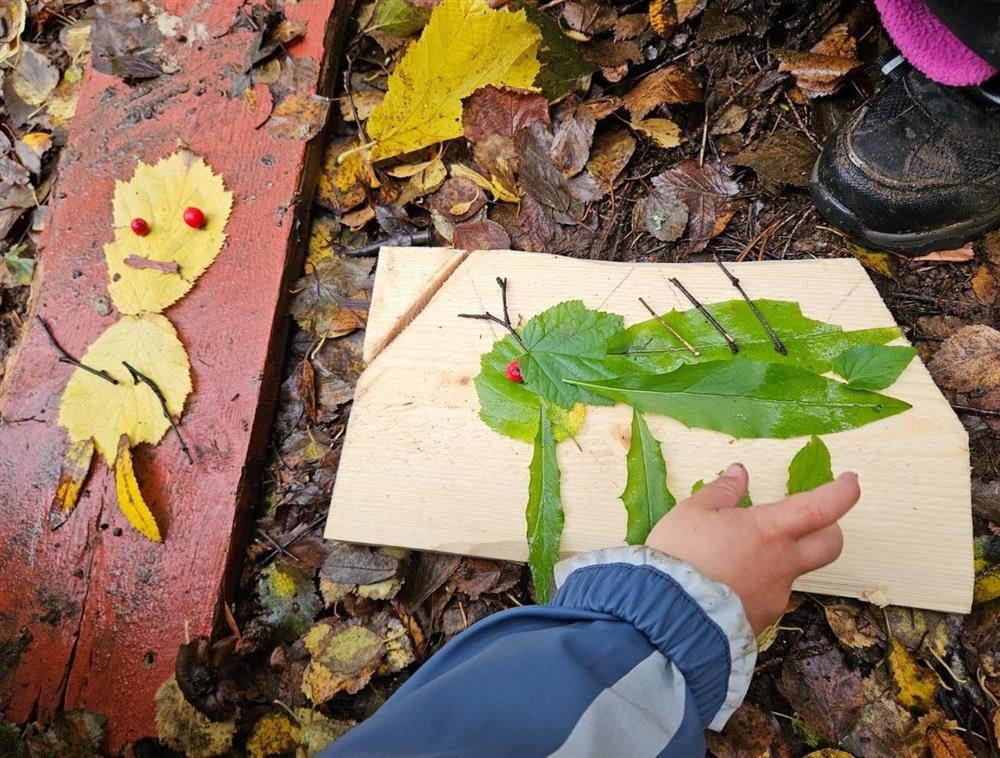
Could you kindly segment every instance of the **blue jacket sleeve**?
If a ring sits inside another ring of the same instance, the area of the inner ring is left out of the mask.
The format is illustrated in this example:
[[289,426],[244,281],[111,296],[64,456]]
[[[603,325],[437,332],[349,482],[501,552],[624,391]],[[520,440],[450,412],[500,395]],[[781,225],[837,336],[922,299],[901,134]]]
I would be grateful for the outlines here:
[[327,748],[322,757],[401,756],[702,756],[705,752],[704,729],[720,729],[745,696],[756,657],[756,644],[739,600],[729,588],[706,579],[687,564],[642,546],[586,553],[563,562],[556,569],[557,594],[550,605],[518,608],[494,615],[470,627],[426,662],[373,716]]

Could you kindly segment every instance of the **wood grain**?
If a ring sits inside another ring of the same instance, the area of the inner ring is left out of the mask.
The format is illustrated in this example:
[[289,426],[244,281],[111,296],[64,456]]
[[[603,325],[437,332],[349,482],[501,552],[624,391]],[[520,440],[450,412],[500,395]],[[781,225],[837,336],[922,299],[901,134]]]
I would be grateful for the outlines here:
[[[297,271],[321,145],[276,138],[260,127],[261,114],[227,92],[254,40],[253,33],[230,30],[241,0],[167,0],[165,9],[176,16],[177,35],[167,52],[181,67],[177,73],[132,86],[88,68],[44,237],[26,331],[18,353],[10,357],[0,400],[0,698],[8,720],[47,719],[59,708],[82,708],[109,716],[109,748],[116,753],[124,745],[155,732],[153,695],[173,672],[176,650],[186,637],[210,633],[223,591],[237,576],[243,513],[264,449],[287,328],[285,301]],[[136,469],[143,491],[166,536],[163,545],[148,542],[128,526],[116,503],[113,475],[98,462],[74,513],[64,526],[50,533],[45,521],[69,439],[56,423],[60,396],[73,368],[60,363],[33,315],[42,314],[66,349],[78,356],[118,315],[109,311],[103,245],[113,238],[111,202],[115,180],[130,178],[139,159],[151,164],[175,151],[181,140],[220,174],[235,198],[226,247],[190,293],[167,311],[191,358],[194,389],[181,422],[196,463],[189,465],[172,435],[136,451]],[[306,87],[328,95],[333,78],[328,62],[350,2],[304,0],[284,6],[288,17],[308,23],[305,36],[291,48]]]
[[[589,306],[621,313],[629,324],[649,317],[637,299],[642,295],[657,311],[690,307],[666,280],[675,275],[706,303],[732,299],[736,292],[714,264],[630,264],[583,261],[539,254],[491,251],[470,253],[371,364],[359,381],[325,534],[333,539],[516,560],[526,559],[524,514],[531,447],[496,434],[480,421],[474,385],[480,358],[503,333],[493,324],[456,318],[458,312],[500,310],[496,276],[509,276],[511,316],[528,318],[561,301],[579,297]],[[836,471],[859,471],[863,492],[861,503],[843,520],[846,548],[837,563],[802,578],[796,586],[802,590],[947,611],[967,612],[971,605],[973,571],[969,455],[967,434],[921,363],[915,360],[891,389],[891,394],[914,405],[911,411],[859,429],[826,436]],[[630,432],[630,408],[590,408],[577,447],[567,442],[558,447],[566,518],[564,554],[623,544],[626,512],[618,498],[626,479],[625,458]],[[806,315],[854,329],[894,325],[894,321],[862,267],[852,259],[740,264],[733,268],[752,297],[799,300]],[[715,432],[688,429],[668,418],[647,416],[650,428],[663,445],[671,491],[682,498],[698,479],[709,478],[731,461],[743,461],[751,472],[751,492],[756,503],[782,497],[789,462],[804,440],[735,440]],[[403,279],[415,250],[383,250],[378,271],[391,270],[394,282]],[[414,267],[410,292],[428,267]],[[375,323],[394,317],[373,312]]]

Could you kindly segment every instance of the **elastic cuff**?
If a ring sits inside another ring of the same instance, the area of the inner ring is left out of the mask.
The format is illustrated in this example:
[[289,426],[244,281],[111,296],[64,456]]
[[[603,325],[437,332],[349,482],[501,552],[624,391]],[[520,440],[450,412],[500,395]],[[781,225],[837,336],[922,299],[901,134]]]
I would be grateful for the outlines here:
[[[555,579],[558,590],[552,604],[608,613],[632,624],[681,670],[708,727],[719,731],[745,697],[756,660],[756,641],[738,596],[727,586],[707,579],[689,564],[648,547],[638,546],[614,548],[582,554],[561,562],[555,568]],[[719,661],[725,661],[729,664],[722,668]]]

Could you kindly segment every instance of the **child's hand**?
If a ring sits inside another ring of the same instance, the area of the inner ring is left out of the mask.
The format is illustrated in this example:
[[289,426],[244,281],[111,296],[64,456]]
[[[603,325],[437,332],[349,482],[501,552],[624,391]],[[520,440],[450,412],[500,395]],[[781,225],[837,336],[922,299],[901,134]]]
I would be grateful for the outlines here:
[[802,574],[829,564],[840,555],[844,537],[836,522],[857,502],[860,492],[857,474],[847,473],[811,492],[793,495],[778,502],[744,509],[736,507],[748,486],[748,474],[741,464],[732,464],[722,476],[676,506],[659,521],[648,536],[647,545],[689,563],[709,578],[728,585],[739,595],[754,633],[758,634],[779,618],[787,605],[793,581]]

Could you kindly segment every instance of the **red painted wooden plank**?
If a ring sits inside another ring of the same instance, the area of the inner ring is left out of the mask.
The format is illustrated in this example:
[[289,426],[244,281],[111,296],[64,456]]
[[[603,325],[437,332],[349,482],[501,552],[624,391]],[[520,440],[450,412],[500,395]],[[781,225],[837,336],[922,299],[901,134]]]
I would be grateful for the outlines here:
[[[180,72],[134,87],[92,71],[87,73],[40,258],[29,329],[8,371],[0,400],[0,690],[0,705],[14,722],[50,714],[60,707],[83,708],[108,715],[112,750],[154,731],[154,691],[172,673],[176,651],[188,624],[192,636],[209,633],[221,593],[238,567],[239,526],[266,436],[286,327],[284,304],[295,265],[317,159],[317,146],[272,137],[240,98],[228,98],[229,72],[241,70],[250,34],[227,31],[242,1],[170,0],[166,10],[183,18],[180,29],[204,23],[202,41],[175,45]],[[167,311],[191,357],[194,389],[183,418],[184,433],[196,457],[189,466],[172,435],[155,448],[139,448],[135,466],[146,497],[166,535],[162,546],[146,541],[129,527],[117,507],[112,476],[100,461],[73,515],[61,529],[50,533],[45,520],[68,439],[56,424],[60,395],[73,368],[59,362],[32,314],[42,314],[66,349],[78,356],[118,315],[100,313],[108,280],[102,245],[112,239],[111,200],[115,178],[130,178],[137,158],[151,163],[175,151],[180,139],[221,174],[235,198],[226,247],[190,293]],[[307,35],[290,50],[296,57],[325,62],[349,2],[342,0],[333,15],[334,0],[303,0],[286,6],[287,16],[308,21]],[[329,90],[329,68],[322,65],[318,92]]]

